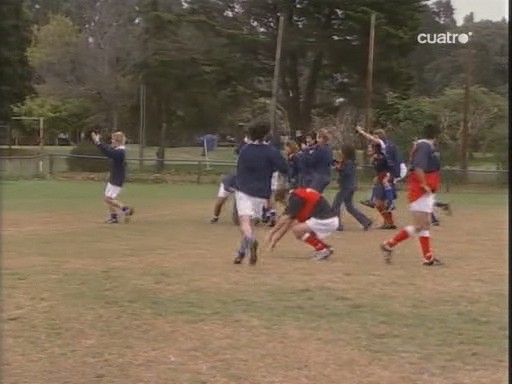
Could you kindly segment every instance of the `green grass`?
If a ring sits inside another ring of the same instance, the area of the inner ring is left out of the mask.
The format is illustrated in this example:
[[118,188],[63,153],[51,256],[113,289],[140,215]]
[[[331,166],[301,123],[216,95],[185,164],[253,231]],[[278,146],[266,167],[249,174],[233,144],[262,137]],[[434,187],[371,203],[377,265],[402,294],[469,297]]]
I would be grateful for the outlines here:
[[[31,181],[2,181],[2,189],[3,205],[4,209],[24,210],[33,209],[41,205],[48,206],[58,206],[65,208],[82,204],[88,205],[102,199],[104,182],[73,181],[29,180]],[[218,183],[201,185],[193,184],[149,184],[127,183],[123,191],[123,196],[128,200],[134,200],[139,203],[148,200],[188,200],[192,201],[199,200],[211,200],[215,198],[218,187]],[[490,193],[437,193],[438,200],[451,202],[458,206],[492,206],[505,207],[508,202],[508,196],[505,190],[497,190]],[[365,199],[370,191],[362,190],[356,193],[355,200]],[[331,202],[337,190],[333,184],[331,189],[327,190],[326,195]],[[399,192],[401,204],[405,205],[404,196],[405,192]]]
[[[391,233],[375,230],[363,232],[352,219],[345,219],[346,231],[328,237],[337,253],[326,263],[312,263],[309,249],[288,235],[272,254],[262,251],[257,267],[235,266],[230,261],[239,240],[238,230],[229,223],[230,203],[216,226],[208,223],[218,185],[156,184],[128,183],[120,197],[137,208],[133,223],[113,226],[99,224],[105,213],[102,201],[103,184],[98,182],[38,181],[2,182],[4,325],[3,355],[6,383],[105,383],[208,384],[339,383],[404,384],[507,383],[507,239],[506,194],[449,194],[440,196],[456,205],[454,217],[441,216],[442,226],[433,230],[434,249],[440,253],[447,266],[436,269],[421,268],[416,241],[406,242],[396,252],[393,265],[384,265],[376,248]],[[395,215],[400,226],[409,222],[403,198]],[[266,228],[257,229],[258,238],[263,239]]]

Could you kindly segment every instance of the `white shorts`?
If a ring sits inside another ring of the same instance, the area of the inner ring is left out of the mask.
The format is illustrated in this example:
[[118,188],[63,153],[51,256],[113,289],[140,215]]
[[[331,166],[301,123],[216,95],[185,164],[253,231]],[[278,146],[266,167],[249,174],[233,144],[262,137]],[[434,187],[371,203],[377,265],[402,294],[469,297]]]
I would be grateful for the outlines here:
[[339,217],[333,217],[332,218],[320,220],[321,219],[311,218],[306,221],[305,222],[316,235],[319,239],[323,239],[331,234],[336,231],[339,225]]
[[284,177],[278,172],[274,172],[272,175],[271,184],[271,188],[272,192],[274,192],[281,189],[287,188],[287,183]]
[[224,185],[221,182],[219,187],[218,194],[218,198],[227,198],[233,193],[225,189]]
[[425,194],[416,200],[414,202],[410,203],[409,208],[411,211],[422,212],[432,213],[434,208],[435,199],[435,195],[433,194],[429,194],[425,193]]
[[107,183],[107,185],[105,189],[105,197],[108,197],[115,200],[120,193],[122,189],[122,187],[111,185],[113,184]]
[[265,199],[250,196],[244,193],[239,191],[235,191],[235,197],[238,214],[240,216],[250,216],[253,218],[261,218],[263,208],[266,204],[267,200]]

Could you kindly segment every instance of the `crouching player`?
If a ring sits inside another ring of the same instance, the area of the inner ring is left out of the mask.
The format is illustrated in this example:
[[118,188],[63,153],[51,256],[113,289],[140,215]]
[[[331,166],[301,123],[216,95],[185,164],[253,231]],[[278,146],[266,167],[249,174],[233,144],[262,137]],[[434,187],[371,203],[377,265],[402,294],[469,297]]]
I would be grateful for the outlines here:
[[209,223],[217,223],[223,206],[230,196],[235,192],[236,186],[236,174],[231,174],[224,177],[221,182],[219,188],[217,199],[214,208],[214,214]]
[[110,217],[105,223],[114,224],[119,222],[117,209],[120,209],[124,214],[124,221],[128,223],[135,210],[121,203],[117,198],[120,193],[124,183],[126,174],[125,145],[126,139],[123,132],[117,131],[112,134],[112,143],[110,147],[100,141],[100,135],[94,132],[91,133],[91,139],[98,147],[104,155],[112,159],[112,163],[110,173],[110,177],[105,190],[105,196],[104,200],[108,207],[110,212]]
[[[339,222],[338,217],[322,194],[310,188],[299,188],[289,192],[286,208],[276,225],[271,231],[268,236],[269,248],[273,249],[285,234],[291,229],[296,238],[304,242],[313,247],[315,251],[313,260],[326,260],[333,252],[333,248],[322,241],[337,229]],[[286,200],[286,190],[284,192],[275,197],[281,201]]]
[[430,233],[431,217],[435,202],[435,196],[434,194],[440,185],[440,163],[438,154],[436,153],[434,141],[440,131],[437,125],[429,124],[424,127],[424,135],[425,139],[417,141],[412,151],[411,172],[408,177],[408,196],[412,218],[412,224],[404,228],[391,239],[381,245],[386,261],[390,261],[393,248],[403,241],[414,236],[418,236],[423,256],[423,265],[430,266],[441,264],[439,260],[434,256],[430,242]]

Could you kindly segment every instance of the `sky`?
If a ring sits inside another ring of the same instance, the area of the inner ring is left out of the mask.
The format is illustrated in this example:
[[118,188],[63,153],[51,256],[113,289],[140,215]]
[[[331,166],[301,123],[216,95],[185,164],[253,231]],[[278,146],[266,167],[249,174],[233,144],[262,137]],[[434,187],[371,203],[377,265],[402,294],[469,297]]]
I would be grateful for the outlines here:
[[451,0],[452,4],[455,9],[455,17],[458,24],[462,23],[463,17],[469,13],[474,11],[475,21],[483,19],[499,20],[503,17],[508,18],[509,7],[508,0]]

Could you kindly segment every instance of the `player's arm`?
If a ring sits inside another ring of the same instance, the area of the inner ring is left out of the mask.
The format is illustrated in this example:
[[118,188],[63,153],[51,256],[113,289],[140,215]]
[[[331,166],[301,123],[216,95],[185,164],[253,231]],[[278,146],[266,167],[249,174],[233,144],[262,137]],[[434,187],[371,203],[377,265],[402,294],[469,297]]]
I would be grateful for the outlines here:
[[269,234],[269,246],[272,250],[277,244],[284,236],[288,232],[292,226],[294,221],[289,215],[283,214],[279,219],[275,226]]
[[110,158],[115,158],[115,156],[121,153],[115,151],[107,145],[103,143],[101,143],[100,136],[98,133],[92,132],[91,134],[91,138],[94,144],[97,145],[101,152],[106,156]]
[[377,137],[370,134],[365,131],[359,125],[356,129],[358,133],[362,135],[364,137],[371,142],[375,144],[381,144],[382,146],[382,140]]
[[288,204],[283,214],[276,225],[271,231],[268,236],[270,249],[274,248],[284,235],[289,231],[293,224],[303,204],[303,199],[293,194],[292,194],[288,200]]

